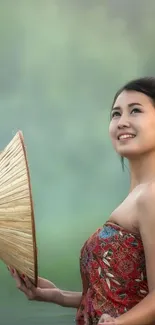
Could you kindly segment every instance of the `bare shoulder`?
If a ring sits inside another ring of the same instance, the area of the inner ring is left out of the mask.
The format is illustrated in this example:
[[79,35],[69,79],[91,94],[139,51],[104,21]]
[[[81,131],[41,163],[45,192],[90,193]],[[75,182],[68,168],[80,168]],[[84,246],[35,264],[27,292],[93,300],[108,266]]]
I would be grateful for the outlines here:
[[138,225],[139,231],[141,234],[142,235],[147,235],[151,234],[152,230],[154,234],[155,226],[155,182],[151,182],[146,184],[145,184],[142,189],[141,193],[138,198],[137,200],[138,220]]
[[138,213],[138,224],[139,232],[141,236],[144,248],[146,264],[147,274],[149,289],[150,290],[155,289],[155,263],[154,259],[155,253],[155,235],[154,237],[155,231],[155,182],[151,182],[151,183],[145,185],[137,201]]
[[[142,217],[146,211],[147,212],[152,211],[154,215],[155,209],[155,182],[150,182],[146,184],[145,184],[142,189],[140,194],[137,200],[137,204],[139,211],[142,213]],[[150,213],[149,214],[150,216]]]

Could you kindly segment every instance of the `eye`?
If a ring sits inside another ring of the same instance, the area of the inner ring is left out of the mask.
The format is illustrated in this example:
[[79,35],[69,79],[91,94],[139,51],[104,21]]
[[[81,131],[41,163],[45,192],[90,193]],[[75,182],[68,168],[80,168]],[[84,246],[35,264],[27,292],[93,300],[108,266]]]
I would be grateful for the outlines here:
[[141,110],[138,108],[134,108],[133,110],[132,108],[131,114],[134,113],[141,113]]
[[112,111],[111,118],[113,118],[121,115],[119,111],[114,111],[113,113]]

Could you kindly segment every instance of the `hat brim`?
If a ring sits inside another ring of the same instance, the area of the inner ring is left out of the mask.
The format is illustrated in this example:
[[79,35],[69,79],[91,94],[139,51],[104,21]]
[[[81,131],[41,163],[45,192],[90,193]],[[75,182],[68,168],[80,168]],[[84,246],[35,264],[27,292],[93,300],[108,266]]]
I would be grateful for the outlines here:
[[0,154],[0,259],[6,264],[16,269],[20,275],[25,274],[32,282],[37,287],[38,271],[37,251],[35,221],[30,176],[26,151],[23,134],[20,130]]

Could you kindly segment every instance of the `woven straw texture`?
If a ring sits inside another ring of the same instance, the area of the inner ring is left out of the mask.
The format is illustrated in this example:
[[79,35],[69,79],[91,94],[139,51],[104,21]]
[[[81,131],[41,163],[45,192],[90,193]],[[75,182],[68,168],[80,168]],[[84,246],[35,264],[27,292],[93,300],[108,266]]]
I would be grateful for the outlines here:
[[16,269],[20,274],[24,274],[29,277],[34,284],[37,285],[37,256],[36,247],[35,228],[33,210],[29,173],[23,137],[22,132],[19,131],[7,146],[0,154],[0,259],[6,264]]

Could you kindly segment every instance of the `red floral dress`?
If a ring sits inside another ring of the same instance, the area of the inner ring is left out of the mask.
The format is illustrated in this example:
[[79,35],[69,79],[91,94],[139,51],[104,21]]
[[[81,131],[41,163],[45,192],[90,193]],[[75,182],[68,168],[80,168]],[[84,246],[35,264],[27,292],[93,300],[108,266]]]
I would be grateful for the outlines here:
[[76,324],[81,325],[88,325],[97,324],[102,314],[105,313],[111,316],[116,317],[126,312],[143,299],[148,293],[148,288],[146,274],[144,251],[141,236],[131,233],[118,225],[108,222],[106,222],[103,228],[99,228],[85,243],[81,250],[80,265],[83,288],[82,299],[76,317]]

